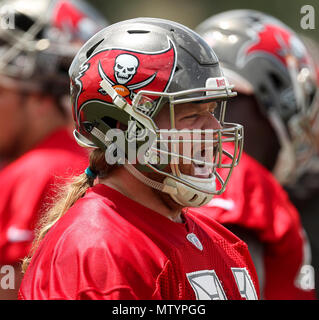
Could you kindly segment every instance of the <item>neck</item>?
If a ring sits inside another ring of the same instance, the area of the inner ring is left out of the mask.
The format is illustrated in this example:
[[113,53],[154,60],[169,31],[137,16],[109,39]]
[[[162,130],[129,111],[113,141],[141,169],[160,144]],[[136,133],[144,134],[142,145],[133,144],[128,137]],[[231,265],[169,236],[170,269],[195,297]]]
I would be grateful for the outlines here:
[[116,190],[131,199],[156,212],[166,217],[171,220],[179,223],[183,222],[181,216],[181,211],[182,207],[174,202],[169,196],[144,184],[127,171],[124,167],[120,167],[111,171],[111,173],[105,178],[99,180],[99,182],[108,186]]

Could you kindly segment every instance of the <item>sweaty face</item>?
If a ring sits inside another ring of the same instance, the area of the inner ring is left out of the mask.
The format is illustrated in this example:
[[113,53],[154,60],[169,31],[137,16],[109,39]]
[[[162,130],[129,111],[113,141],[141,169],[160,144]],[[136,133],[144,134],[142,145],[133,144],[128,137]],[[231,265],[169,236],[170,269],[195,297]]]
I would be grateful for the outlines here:
[[26,120],[24,114],[24,110],[21,105],[22,101],[21,95],[17,93],[17,91],[8,89],[0,88],[0,109],[1,113],[0,120],[0,159],[6,161],[14,158],[16,153],[19,148],[19,142],[24,133],[24,124]]
[[170,129],[174,128],[178,130],[202,130],[201,133],[188,132],[178,133],[180,143],[171,143],[169,146],[170,151],[174,153],[185,155],[185,158],[177,157],[172,159],[176,166],[172,166],[167,168],[168,171],[174,170],[174,168],[184,174],[194,176],[200,178],[210,178],[212,175],[212,166],[201,164],[193,160],[188,160],[189,157],[197,159],[213,160],[213,149],[214,145],[213,141],[207,142],[205,144],[205,137],[213,138],[212,133],[206,134],[205,135],[204,130],[213,130],[222,129],[218,121],[213,114],[217,106],[216,102],[211,102],[207,103],[188,103],[176,105],[174,107],[174,116],[171,122],[171,119],[169,106],[165,105],[155,119],[155,122],[159,129]]

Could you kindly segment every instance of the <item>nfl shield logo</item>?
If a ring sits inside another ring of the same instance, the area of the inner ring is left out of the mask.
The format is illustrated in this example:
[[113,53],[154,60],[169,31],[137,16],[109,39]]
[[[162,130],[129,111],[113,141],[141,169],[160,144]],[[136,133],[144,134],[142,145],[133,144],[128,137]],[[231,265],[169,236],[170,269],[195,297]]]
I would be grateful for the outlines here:
[[188,240],[189,241],[196,247],[200,250],[202,251],[203,249],[203,247],[201,243],[197,237],[194,233],[189,233],[186,237]]

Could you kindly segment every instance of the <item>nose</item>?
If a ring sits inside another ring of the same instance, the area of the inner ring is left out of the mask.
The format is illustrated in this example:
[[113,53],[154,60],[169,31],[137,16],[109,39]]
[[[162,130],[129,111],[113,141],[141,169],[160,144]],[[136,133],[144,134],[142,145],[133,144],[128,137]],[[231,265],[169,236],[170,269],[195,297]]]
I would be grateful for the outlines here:
[[210,114],[206,116],[201,129],[204,130],[215,130],[222,129],[222,127],[217,119],[211,114]]
[[217,130],[222,129],[222,127],[219,122],[212,113],[209,112],[204,115],[203,116],[203,120],[201,128],[202,131],[208,130],[204,133],[202,133],[202,142],[198,145],[196,145],[196,148],[200,148],[201,152],[201,156],[203,156],[208,157],[205,159],[212,159],[215,151],[215,149],[218,144],[218,133],[214,131],[213,133],[211,130]]

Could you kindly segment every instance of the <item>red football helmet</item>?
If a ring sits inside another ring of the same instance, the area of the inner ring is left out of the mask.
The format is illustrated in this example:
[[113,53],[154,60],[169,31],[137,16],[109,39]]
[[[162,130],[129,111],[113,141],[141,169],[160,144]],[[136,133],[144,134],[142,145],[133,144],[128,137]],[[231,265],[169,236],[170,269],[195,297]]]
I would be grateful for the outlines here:
[[91,6],[80,0],[75,1],[71,0],[5,0],[0,3],[0,16],[1,22],[6,21],[8,23],[0,28],[0,83],[4,86],[12,85],[23,90],[36,90],[59,96],[69,94],[69,84],[68,69],[75,55],[82,45],[94,34],[109,23],[95,10]]
[[[171,129],[174,129],[175,116],[174,109],[176,104],[222,100],[222,110],[225,111],[226,100],[235,95],[220,70],[218,60],[215,54],[203,39],[191,30],[177,23],[160,19],[140,18],[120,22],[106,28],[93,37],[84,45],[75,58],[70,68],[72,102],[74,119],[76,123],[75,137],[81,145],[106,150],[106,157],[114,152],[108,134],[120,123],[127,128],[125,132],[125,149],[122,153],[121,164],[147,185],[169,194],[176,202],[186,206],[200,206],[208,202],[214,194],[221,193],[224,189],[233,167],[237,164],[242,147],[242,125],[224,123],[222,111],[220,119],[223,129],[215,131],[210,144],[216,143],[214,162],[210,158],[210,163],[200,164],[213,166],[212,176],[205,179],[182,174],[177,163],[173,164],[171,160],[176,157],[181,158],[186,156],[175,154],[161,143],[163,134],[156,125],[154,119],[164,105],[170,110]],[[143,153],[143,159],[135,166],[131,165],[128,151],[131,141],[135,139],[138,146],[145,145],[145,132],[150,134],[152,142]],[[143,175],[145,171],[156,172],[164,178],[163,182],[154,181]],[[235,154],[231,155],[222,149],[222,144],[227,141],[235,143]],[[228,177],[223,181],[217,169],[225,166],[229,171]],[[230,160],[228,163],[222,162],[224,152]],[[168,155],[167,162],[161,162],[162,157]],[[172,172],[164,171],[169,163]],[[137,128],[133,130],[129,123],[133,122]],[[195,162],[194,157],[187,160]],[[117,145],[116,152],[120,151]]]
[[[270,161],[267,168],[273,171],[281,183],[286,184],[294,183],[307,167],[307,163],[315,151],[309,122],[316,89],[316,83],[314,77],[314,65],[308,51],[298,36],[288,27],[278,20],[266,14],[251,10],[233,10],[213,16],[202,23],[196,29],[216,52],[219,57],[225,74],[238,92],[247,96],[254,96],[258,103],[260,112],[267,118],[274,131],[278,141],[280,150],[276,152],[276,158]],[[248,134],[245,146],[251,145],[249,139],[254,139],[253,134]],[[256,145],[250,149],[261,147]]]

